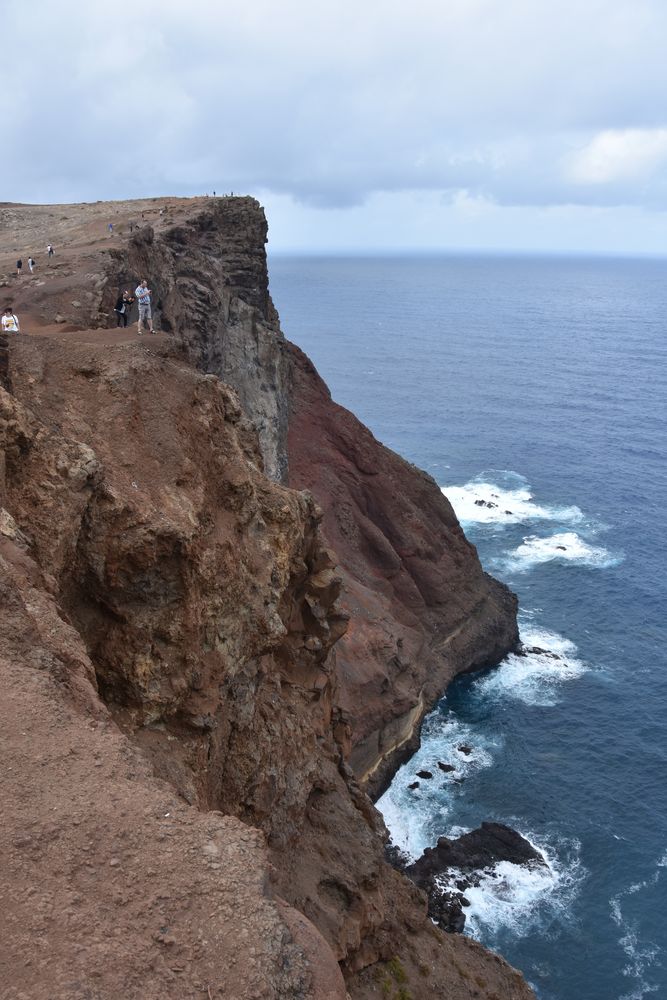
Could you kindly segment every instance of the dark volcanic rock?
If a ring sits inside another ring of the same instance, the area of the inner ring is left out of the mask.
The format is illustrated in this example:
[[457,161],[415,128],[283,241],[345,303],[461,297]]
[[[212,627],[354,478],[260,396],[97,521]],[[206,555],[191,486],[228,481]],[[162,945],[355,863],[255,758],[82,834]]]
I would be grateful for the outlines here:
[[473,752],[473,748],[467,744],[462,744],[457,747],[458,751],[466,756],[471,754]]
[[424,779],[432,779],[434,774],[430,771],[424,769],[417,772],[416,771],[417,777]]
[[418,781],[414,781],[408,785],[408,789],[410,790],[414,790],[420,787],[420,782]]
[[438,766],[440,770],[447,773],[452,772],[456,770],[455,766],[451,764],[439,761]]
[[454,840],[444,837],[439,838],[436,847],[427,849],[417,861],[403,868],[407,875],[428,894],[429,906],[429,915],[446,932],[462,932],[465,922],[464,906],[468,904],[463,893],[472,886],[478,885],[481,872],[491,870],[497,863],[505,861],[520,865],[542,865],[546,863],[542,855],[524,838],[517,832],[504,824],[484,822],[481,827]]
[[545,864],[543,856],[524,838],[518,832],[503,824],[484,822],[481,827],[453,840],[445,837],[439,838],[436,847],[427,849],[419,860],[409,867],[408,872],[420,885],[424,877],[440,874],[445,870],[454,868],[466,871],[486,869],[501,861],[522,864],[534,863]]

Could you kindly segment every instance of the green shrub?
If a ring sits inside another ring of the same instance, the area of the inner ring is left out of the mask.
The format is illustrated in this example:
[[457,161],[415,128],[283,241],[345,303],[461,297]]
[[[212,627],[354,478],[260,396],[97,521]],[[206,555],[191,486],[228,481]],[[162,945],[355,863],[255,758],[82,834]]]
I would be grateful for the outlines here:
[[407,974],[398,956],[394,956],[387,964],[387,968],[397,983],[403,983],[407,982]]

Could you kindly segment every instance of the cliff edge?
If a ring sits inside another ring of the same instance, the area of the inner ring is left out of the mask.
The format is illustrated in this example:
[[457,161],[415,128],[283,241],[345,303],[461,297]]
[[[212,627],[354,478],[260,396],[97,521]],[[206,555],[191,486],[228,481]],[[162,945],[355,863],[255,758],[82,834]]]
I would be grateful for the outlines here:
[[[421,715],[457,671],[494,662],[516,639],[513,598],[486,575],[434,483],[383,447],[331,398],[307,360],[284,340],[267,288],[264,214],[253,199],[164,199],[88,206],[5,207],[0,222],[0,266],[25,332],[11,342],[0,400],[0,551],[2,723],[7,745],[5,851],[2,967],[11,997],[286,997],[363,1000],[375,996],[524,999],[532,995],[521,976],[470,939],[437,931],[428,918],[425,895],[383,860],[384,826],[360,782],[377,788],[415,734]],[[154,290],[157,337],[110,330],[117,293],[146,275]],[[39,239],[56,244],[56,260],[12,285],[11,253]],[[318,459],[305,438],[307,420],[323,451]]]

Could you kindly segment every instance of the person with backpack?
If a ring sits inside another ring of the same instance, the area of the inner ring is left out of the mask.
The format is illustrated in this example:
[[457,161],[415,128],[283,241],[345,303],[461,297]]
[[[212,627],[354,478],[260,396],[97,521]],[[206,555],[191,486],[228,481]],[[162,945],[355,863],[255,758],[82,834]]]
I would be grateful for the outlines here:
[[17,317],[14,313],[12,307],[7,306],[2,316],[1,323],[2,333],[14,333],[18,334],[20,331],[19,321]]
[[51,243],[50,242],[47,246],[47,253],[49,258],[55,255],[55,252],[53,247]]
[[31,255],[28,259],[28,263],[30,272],[32,274],[36,265],[36,262]]
[[115,311],[117,315],[117,327],[127,328],[128,319],[134,299],[126,289],[118,298],[115,307]]

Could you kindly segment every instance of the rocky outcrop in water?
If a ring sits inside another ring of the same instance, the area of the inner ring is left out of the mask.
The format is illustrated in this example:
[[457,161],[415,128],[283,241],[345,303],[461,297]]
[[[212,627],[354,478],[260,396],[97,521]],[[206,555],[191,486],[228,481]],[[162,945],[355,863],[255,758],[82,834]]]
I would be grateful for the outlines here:
[[400,856],[392,855],[392,861],[399,864],[409,877],[427,893],[429,900],[429,914],[444,931],[461,933],[465,924],[466,890],[479,885],[481,874],[492,872],[497,863],[506,862],[517,865],[542,866],[546,864],[543,855],[515,830],[504,824],[483,821],[480,827],[455,839],[441,837],[434,848],[428,848],[416,862],[405,865]]

